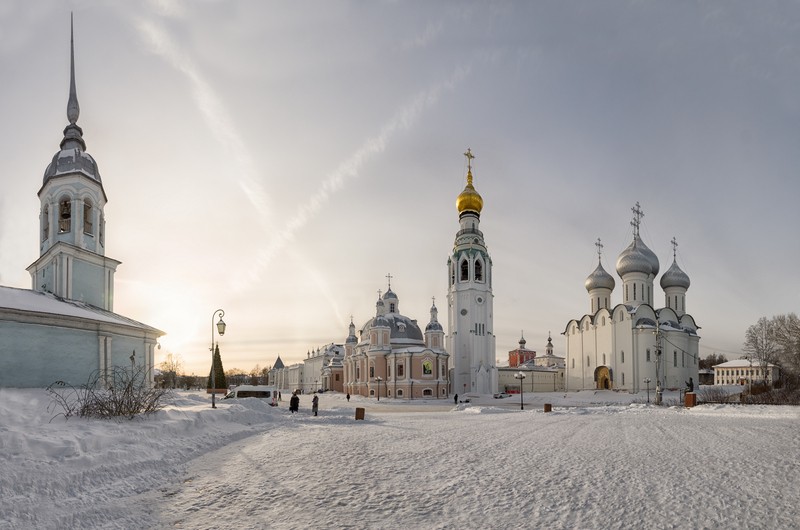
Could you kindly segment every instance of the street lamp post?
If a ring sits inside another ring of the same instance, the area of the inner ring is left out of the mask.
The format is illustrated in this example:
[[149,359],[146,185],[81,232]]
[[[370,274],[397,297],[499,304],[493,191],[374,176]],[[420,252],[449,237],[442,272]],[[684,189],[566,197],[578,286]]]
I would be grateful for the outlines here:
[[650,397],[649,393],[650,393],[649,385],[651,381],[651,379],[650,378],[646,378],[645,377],[644,382],[647,386],[647,402],[649,405],[650,401]]
[[380,393],[381,383],[383,380],[380,376],[375,378],[378,384],[377,399],[379,402],[380,398]]
[[517,379],[519,379],[520,383],[520,409],[524,411],[523,396],[523,381],[526,376],[525,374],[520,371],[516,374],[513,376]]
[[222,319],[225,313],[223,309],[217,309],[212,315],[212,331],[211,352],[212,362],[211,369],[212,403],[212,408],[216,408],[215,402],[216,384],[215,377],[214,354],[214,318],[219,312],[219,318],[216,327],[219,336],[223,336],[225,332],[226,326],[225,322]]

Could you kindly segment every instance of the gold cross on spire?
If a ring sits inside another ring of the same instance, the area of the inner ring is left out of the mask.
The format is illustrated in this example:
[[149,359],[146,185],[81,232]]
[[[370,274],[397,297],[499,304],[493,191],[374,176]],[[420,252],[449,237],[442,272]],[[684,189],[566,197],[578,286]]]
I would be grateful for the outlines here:
[[471,152],[471,148],[468,148],[466,152],[464,154],[468,161],[468,171],[472,172],[471,171],[471,162],[475,157]]
[[676,253],[678,244],[676,239],[673,235],[672,241],[671,239],[671,244],[673,247],[673,258],[675,261],[676,257]]
[[386,276],[388,283],[388,289],[391,290],[391,280],[393,276],[390,274],[392,273],[388,273]]

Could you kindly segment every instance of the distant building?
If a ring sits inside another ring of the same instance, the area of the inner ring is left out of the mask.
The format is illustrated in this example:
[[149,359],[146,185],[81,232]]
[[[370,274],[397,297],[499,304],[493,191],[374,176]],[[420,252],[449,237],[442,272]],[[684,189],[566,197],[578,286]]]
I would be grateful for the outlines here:
[[[520,392],[520,382],[522,385],[522,391],[526,393],[531,392],[557,392],[565,390],[565,381],[564,377],[565,373],[563,366],[558,367],[556,366],[552,367],[538,366],[531,362],[515,367],[498,367],[498,376],[499,390],[505,392],[512,393],[516,393]],[[516,376],[520,373],[525,375],[521,382]]]
[[658,258],[643,242],[639,233],[640,221],[644,214],[637,203],[633,211],[633,242],[617,257],[616,270],[622,281],[622,303],[612,306],[611,295],[615,285],[615,279],[605,271],[600,260],[602,246],[598,238],[598,265],[586,280],[585,285],[590,301],[590,313],[568,322],[564,333],[566,344],[566,390],[599,389],[620,389],[636,393],[643,389],[645,379],[664,388],[681,388],[690,377],[698,380],[699,329],[691,315],[687,313],[686,294],[690,284],[689,278],[679,267],[675,259],[677,244],[673,238],[673,263],[662,276],[660,282],[665,298],[665,307],[656,310],[653,284],[660,267]]
[[565,366],[565,358],[557,356],[553,353],[553,348],[552,339],[549,333],[548,334],[547,344],[545,348],[545,355],[541,356],[536,356],[533,360],[534,366],[564,368]]
[[448,354],[444,347],[444,332],[438,320],[438,310],[434,304],[431,308],[429,321],[423,334],[416,321],[399,313],[399,299],[389,285],[388,291],[377,299],[375,315],[362,326],[357,337],[352,319],[345,343],[345,353],[343,361],[344,391],[352,395],[408,399],[427,398],[445,398],[449,395],[448,364]]
[[133,368],[142,370],[153,384],[154,350],[162,331],[113,312],[115,271],[120,262],[105,255],[106,220],[104,210],[107,200],[97,163],[87,152],[82,130],[77,124],[80,112],[75,84],[74,47],[71,41],[70,87],[67,108],[68,121],[60,147],[45,170],[39,194],[40,203],[39,258],[27,268],[31,276],[32,290],[0,287],[0,387],[43,387],[60,380],[75,386],[87,384],[92,376],[98,376],[100,385],[111,384],[111,373],[116,368]]
[[713,366],[715,385],[730,385],[765,384],[772,386],[779,378],[779,367],[771,363],[767,363],[766,368],[760,363],[745,359],[737,359]]
[[535,359],[536,355],[536,351],[532,350],[526,348],[526,341],[523,334],[520,339],[518,348],[508,352],[508,359],[509,367],[514,368]]
[[554,355],[553,350],[552,339],[549,335],[545,350],[546,354],[542,356],[537,356],[535,351],[526,349],[524,336],[520,340],[518,348],[509,352],[509,367],[498,367],[498,390],[506,392],[515,393],[520,391],[520,380],[516,377],[520,372],[526,376],[522,381],[522,388],[524,392],[545,392],[564,391],[565,379],[564,358]]

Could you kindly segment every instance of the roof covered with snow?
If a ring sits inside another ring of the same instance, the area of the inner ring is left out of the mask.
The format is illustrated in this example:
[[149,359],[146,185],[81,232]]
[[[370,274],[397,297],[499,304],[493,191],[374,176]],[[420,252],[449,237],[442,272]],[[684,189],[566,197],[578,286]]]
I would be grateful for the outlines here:
[[28,313],[70,317],[99,322],[121,325],[155,333],[164,336],[164,332],[145,324],[113,312],[102,309],[80,301],[64,299],[49,293],[44,293],[31,290],[0,286],[0,310],[5,309]]

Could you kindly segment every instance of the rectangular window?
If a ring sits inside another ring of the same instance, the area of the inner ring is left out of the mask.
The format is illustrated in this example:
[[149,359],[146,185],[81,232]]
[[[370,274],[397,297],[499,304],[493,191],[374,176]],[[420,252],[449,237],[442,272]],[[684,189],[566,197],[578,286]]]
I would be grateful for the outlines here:
[[651,358],[650,349],[647,349],[646,352],[646,361],[649,362],[651,361]]
[[402,364],[398,364],[397,367],[397,376],[399,377],[403,377],[404,375],[404,365]]

